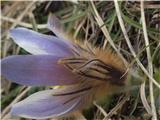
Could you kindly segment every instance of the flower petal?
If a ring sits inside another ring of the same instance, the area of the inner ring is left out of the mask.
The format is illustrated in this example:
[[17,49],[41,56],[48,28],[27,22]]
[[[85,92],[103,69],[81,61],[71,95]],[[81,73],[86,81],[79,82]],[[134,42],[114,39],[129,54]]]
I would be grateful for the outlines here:
[[10,34],[13,39],[19,46],[23,48],[27,51],[32,54],[46,54],[55,55],[64,56],[73,55],[71,50],[72,46],[72,44],[68,42],[64,41],[65,40],[52,36],[48,35],[44,35],[28,29],[24,28],[15,28],[10,31]]
[[20,84],[33,86],[38,85],[43,85],[41,86],[48,85],[48,86],[55,85],[60,85],[73,84],[78,82],[78,76],[77,76],[71,72],[66,68],[62,65],[57,63],[57,61],[62,57],[58,57],[50,55],[14,55],[16,56],[12,56],[5,58],[1,61],[2,69],[2,75],[4,75],[7,79]]
[[[36,93],[30,96],[24,100],[14,105],[13,106],[11,110],[11,114],[14,115],[23,117],[27,118],[38,119],[46,119],[52,117],[56,117],[63,116],[71,112],[75,111],[83,106],[83,102],[81,102],[82,98],[81,96],[73,95],[58,96],[54,96],[54,92],[59,91],[59,89],[54,89],[56,90],[47,90]],[[66,90],[67,91],[66,89],[62,89],[62,90]]]
[[[66,34],[66,32],[65,32],[63,27],[61,23],[60,22],[60,21],[54,14],[50,13],[48,18],[48,22],[47,25],[50,30],[55,34],[56,34],[56,36],[62,39],[64,39],[64,42],[69,43],[73,45],[71,48],[76,52],[78,53],[81,51],[77,51],[80,49],[76,49],[76,44],[75,46],[74,42],[75,44],[74,39],[71,35]],[[71,43],[72,40],[73,43]]]
[[66,39],[66,35],[64,33],[66,32],[64,32],[62,24],[61,25],[60,21],[54,14],[50,13],[48,19],[48,23],[47,24],[48,28],[60,38]]

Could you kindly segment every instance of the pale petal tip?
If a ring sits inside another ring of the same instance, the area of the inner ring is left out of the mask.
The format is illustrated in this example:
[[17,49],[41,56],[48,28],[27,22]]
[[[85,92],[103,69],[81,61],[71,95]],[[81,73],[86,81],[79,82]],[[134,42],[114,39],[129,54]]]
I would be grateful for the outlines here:
[[15,33],[16,28],[12,28],[14,29],[10,29],[9,32],[10,37],[13,37],[14,35],[14,31]]
[[52,32],[56,32],[56,30],[60,30],[58,29],[62,30],[62,26],[59,19],[52,13],[50,13],[48,19],[47,26]]
[[25,29],[26,28],[18,27],[16,28],[10,29],[9,32],[10,37],[14,39],[19,33],[19,30]]
[[23,115],[20,111],[22,110],[17,107],[16,108],[16,104],[14,105],[13,105],[10,111],[10,114],[12,118],[18,118],[16,117],[20,118],[18,117],[31,118],[28,116]]
[[11,108],[10,112],[11,116],[20,116],[18,111],[18,107],[17,109],[16,104],[14,104]]

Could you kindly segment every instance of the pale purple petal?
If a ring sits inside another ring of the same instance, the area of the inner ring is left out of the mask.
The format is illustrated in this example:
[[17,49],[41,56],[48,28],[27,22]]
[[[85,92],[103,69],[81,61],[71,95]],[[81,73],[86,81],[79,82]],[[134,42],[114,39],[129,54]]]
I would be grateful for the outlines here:
[[2,70],[2,76],[3,74],[6,78],[7,79],[20,84],[33,86],[38,85],[42,85],[42,86],[46,85],[50,86],[55,85],[60,85],[73,84],[79,82],[78,77],[62,65],[57,63],[57,61],[61,58],[59,57],[58,57],[50,55],[14,55],[16,56],[12,56],[4,58],[1,62]]
[[[36,93],[30,96],[24,100],[14,105],[13,106],[11,110],[11,114],[17,116],[26,117],[24,118],[41,119],[46,119],[52,117],[52,118],[55,117],[63,116],[71,112],[75,111],[83,106],[83,103],[82,96],[77,96],[76,94],[72,95],[56,96],[54,96],[54,92],[59,91],[59,89],[55,89],[57,90],[47,90]],[[63,89],[66,90],[67,93],[67,89]]]
[[56,36],[62,39],[65,39],[63,40],[67,43],[70,43],[71,45],[71,41],[70,40],[68,40],[72,38],[68,36],[64,30],[64,29],[59,19],[53,14],[49,14],[48,21],[47,25],[50,30],[55,34],[56,34]]
[[38,54],[47,54],[51,55],[68,56],[72,56],[73,54],[71,50],[71,48],[74,46],[71,43],[67,42],[62,39],[52,36],[48,35],[44,35],[28,29],[24,28],[15,28],[10,31],[10,34],[13,39],[19,46],[23,48],[30,53],[33,54],[37,55]]
[[66,39],[65,36],[62,24],[61,24],[59,19],[53,14],[49,14],[48,21],[47,26],[48,24],[48,27],[52,32],[56,34],[56,36],[58,36],[60,38]]

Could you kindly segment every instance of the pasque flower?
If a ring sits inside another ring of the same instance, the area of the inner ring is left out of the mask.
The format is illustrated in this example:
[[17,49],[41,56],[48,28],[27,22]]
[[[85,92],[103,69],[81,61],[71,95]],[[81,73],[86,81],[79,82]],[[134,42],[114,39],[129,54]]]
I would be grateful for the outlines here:
[[24,85],[33,86],[48,86],[63,85],[64,87],[56,89],[51,89],[43,91],[38,92],[19,102],[12,106],[11,113],[15,115],[28,118],[43,119],[54,117],[64,116],[75,111],[80,110],[91,104],[94,99],[96,100],[106,95],[108,92],[116,87],[120,87],[125,85],[126,75],[124,75],[126,69],[122,61],[113,53],[109,50],[105,51],[98,48],[76,44],[68,40],[67,36],[64,35],[62,31],[63,31],[59,21],[54,15],[49,15],[48,25],[49,29],[55,33],[57,37],[49,35],[44,35],[28,29],[24,28],[15,28],[10,31],[10,35],[17,44],[33,55],[15,55],[4,58],[1,62],[2,66],[2,74],[9,80],[16,83]]

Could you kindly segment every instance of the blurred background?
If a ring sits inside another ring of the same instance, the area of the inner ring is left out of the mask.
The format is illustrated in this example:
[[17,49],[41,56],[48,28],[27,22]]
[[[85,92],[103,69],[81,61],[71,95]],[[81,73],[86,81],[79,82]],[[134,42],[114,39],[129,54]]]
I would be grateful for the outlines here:
[[[147,99],[149,106],[151,102],[150,99],[151,92],[155,94],[153,94],[156,110],[157,118],[160,118],[160,95],[159,88],[153,84],[153,88],[150,92],[149,81],[147,75],[143,73],[129,49],[119,23],[115,9],[115,5],[113,1],[100,1],[94,2],[95,9],[91,3],[92,2],[76,1],[33,1],[1,1],[1,58],[12,55],[29,54],[24,50],[16,45],[9,36],[8,32],[11,29],[19,26],[27,28],[46,34],[54,35],[46,26],[49,13],[51,12],[57,16],[61,21],[64,26],[65,31],[69,34],[72,34],[75,40],[87,41],[94,46],[102,47],[104,45],[106,38],[104,30],[102,30],[103,25],[106,27],[114,44],[130,65],[133,71],[129,78],[129,85],[138,85],[139,87],[130,91],[132,95],[121,105],[120,103],[125,94],[120,93],[112,95],[107,97],[106,102],[102,105],[94,105],[89,109],[83,111],[82,115],[83,119],[92,120],[96,120],[105,119],[108,112],[110,116],[109,119],[112,120],[126,119],[127,120],[143,120],[141,119],[149,120],[152,118],[150,114],[147,113],[145,104],[143,100]],[[121,11],[121,16],[124,22],[125,28],[128,34],[130,42],[139,60],[148,71],[148,63],[146,51],[146,47],[144,38],[141,15],[141,9],[140,2],[136,1],[123,1],[118,3]],[[150,48],[152,60],[153,70],[153,78],[160,84],[160,1],[149,1],[144,3],[144,9]],[[1,79],[1,102],[2,120],[27,120],[23,118],[12,118],[9,113],[11,105],[19,101],[33,93],[45,89],[44,87],[33,87],[21,86],[14,83],[11,83],[2,76]],[[140,85],[142,82],[142,80],[146,80],[145,94],[141,96],[143,94],[140,90]],[[100,23],[95,18],[95,11],[97,11],[103,22],[100,27]],[[120,106],[116,111],[112,111],[116,105]],[[112,49],[111,45],[108,42],[106,46]],[[76,118],[59,118],[62,119],[77,119]]]

